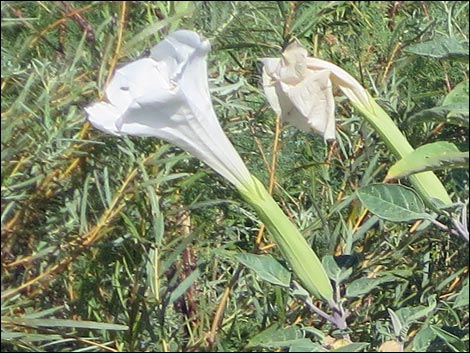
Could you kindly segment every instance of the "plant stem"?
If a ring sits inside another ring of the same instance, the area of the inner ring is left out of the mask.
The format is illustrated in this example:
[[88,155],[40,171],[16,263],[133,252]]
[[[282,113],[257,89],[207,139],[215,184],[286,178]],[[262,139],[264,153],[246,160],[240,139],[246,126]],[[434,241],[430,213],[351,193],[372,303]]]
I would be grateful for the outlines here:
[[[390,117],[375,101],[372,97],[369,98],[370,105],[366,107],[361,104],[353,104],[364,115],[366,119],[372,126],[395,156],[396,158],[400,159],[414,151],[414,149]],[[442,183],[433,172],[420,172],[409,177],[412,184],[428,206],[434,209],[436,208],[436,201],[444,205],[451,205],[452,201]]]

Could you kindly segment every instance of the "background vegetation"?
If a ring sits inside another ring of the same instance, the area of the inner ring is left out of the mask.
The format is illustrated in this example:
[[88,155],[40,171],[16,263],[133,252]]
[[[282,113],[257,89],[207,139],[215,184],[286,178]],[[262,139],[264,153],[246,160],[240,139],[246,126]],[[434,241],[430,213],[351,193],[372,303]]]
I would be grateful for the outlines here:
[[[295,35],[315,56],[338,64],[359,80],[388,112],[415,147],[434,141],[449,141],[468,152],[468,105],[466,123],[428,118],[414,119],[417,113],[440,105],[447,94],[458,84],[468,79],[468,53],[441,59],[407,50],[426,41],[450,38],[468,50],[468,2],[392,1],[241,2],[235,1],[202,2],[130,1],[117,2],[61,1],[2,1],[1,61],[2,119],[2,351],[252,351],[257,350],[328,351],[387,351],[403,344],[408,351],[468,351],[468,242],[427,222],[395,223],[381,220],[366,210],[354,193],[359,187],[382,181],[394,160],[381,140],[339,93],[337,96],[337,142],[326,146],[321,137],[284,126],[277,139],[276,118],[262,94],[260,57],[279,57],[282,47]],[[155,139],[107,137],[87,124],[82,107],[98,99],[115,68],[144,54],[170,31],[178,28],[193,29],[210,39],[214,50],[209,54],[209,76],[215,108],[226,132],[252,172],[268,186],[270,174],[275,175],[273,195],[321,257],[336,257],[336,282],[345,300],[351,345],[330,324],[312,312],[292,291],[262,280],[259,274],[239,264],[238,253],[268,253],[283,262],[253,213],[227,182],[179,149]],[[468,167],[437,172],[455,202],[468,203]],[[272,164],[273,147],[278,140],[276,165]],[[461,221],[465,224],[467,213],[463,211]]]

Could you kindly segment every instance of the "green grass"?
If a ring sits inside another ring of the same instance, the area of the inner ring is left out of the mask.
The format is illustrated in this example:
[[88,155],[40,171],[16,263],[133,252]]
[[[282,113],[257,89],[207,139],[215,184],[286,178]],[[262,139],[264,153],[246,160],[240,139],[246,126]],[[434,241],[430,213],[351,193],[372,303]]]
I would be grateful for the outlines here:
[[[325,347],[329,351],[345,342],[328,340],[346,337],[308,308],[291,289],[274,286],[237,262],[236,253],[268,253],[284,264],[276,248],[269,247],[269,235],[259,245],[255,242],[260,226],[255,214],[227,182],[194,158],[164,142],[149,138],[116,138],[102,134],[87,123],[82,108],[100,98],[115,68],[142,55],[172,30],[183,28],[197,31],[210,39],[213,49],[209,56],[209,78],[216,112],[226,132],[252,173],[268,186],[277,121],[261,90],[261,57],[279,57],[282,47],[295,35],[314,56],[336,63],[357,78],[400,127],[414,147],[434,141],[449,141],[468,151],[468,126],[427,121],[410,122],[411,115],[440,104],[451,89],[468,78],[468,61],[439,60],[406,52],[409,46],[446,35],[468,45],[468,2],[230,2],[42,2],[2,2],[2,83],[2,351],[268,351],[289,346],[278,341],[296,339],[294,347]],[[468,242],[429,223],[394,223],[382,221],[365,210],[354,194],[359,187],[382,181],[395,160],[375,132],[339,93],[337,97],[337,143],[325,145],[321,137],[284,126],[280,134],[273,195],[285,212],[295,222],[320,257],[335,255],[344,278],[338,287],[347,310],[350,341],[366,343],[349,348],[376,352],[383,342],[395,339],[390,308],[404,323],[400,337],[409,351],[468,351],[468,289]],[[454,202],[468,202],[468,168],[438,172]],[[365,279],[382,278],[367,293],[352,295],[353,287]],[[450,226],[450,218],[442,217],[438,220]]]

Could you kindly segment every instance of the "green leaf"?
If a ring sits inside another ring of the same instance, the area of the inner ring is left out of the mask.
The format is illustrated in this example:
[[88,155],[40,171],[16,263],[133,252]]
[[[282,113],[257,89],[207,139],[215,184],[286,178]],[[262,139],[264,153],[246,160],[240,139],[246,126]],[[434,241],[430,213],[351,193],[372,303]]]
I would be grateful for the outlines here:
[[469,80],[460,83],[446,96],[441,106],[436,107],[424,110],[410,117],[408,122],[425,121],[444,122],[460,126],[469,127]]
[[237,256],[238,261],[255,272],[260,278],[273,284],[285,287],[289,287],[291,278],[291,273],[270,255],[240,254],[239,254]]
[[436,337],[436,333],[428,326],[424,326],[416,335],[413,339],[412,344],[414,353],[415,352],[424,352],[433,351],[428,349],[428,348],[435,339]]
[[429,315],[436,309],[437,303],[435,295],[431,295],[433,296],[428,297],[428,306],[421,305],[413,307],[403,307],[395,311],[398,316],[403,324],[407,325],[412,324],[423,318],[427,317]]
[[329,255],[325,255],[322,260],[322,264],[326,272],[330,279],[334,281],[338,284],[340,284],[352,274],[352,268],[344,269],[344,270],[340,267],[338,265],[336,261],[333,256]]
[[283,328],[278,324],[276,324],[269,327],[265,330],[256,335],[249,340],[248,347],[262,347],[266,348],[271,349],[282,347],[289,347],[298,340],[304,339],[304,335],[302,331],[298,328],[294,326]]
[[371,184],[360,189],[356,192],[360,200],[369,211],[386,220],[397,222],[402,222],[415,220],[429,218],[429,215],[425,213],[425,207],[423,202],[419,196],[411,189],[402,185],[392,184]]
[[292,341],[289,348],[289,352],[324,352],[325,350],[323,346],[321,344],[313,342],[309,339],[305,338],[304,339],[300,339]]
[[469,98],[469,80],[467,80],[460,83],[453,88],[451,92],[448,93],[444,100],[442,104],[444,106],[454,104],[466,104],[468,108]]
[[[397,158],[403,158],[414,150],[412,146],[387,113],[371,98],[369,106],[365,107],[357,104],[353,105],[363,114],[366,119],[373,127],[380,136],[387,146]],[[434,173],[430,172],[419,173],[411,176],[410,181],[416,190],[424,200],[428,206],[433,207],[436,203],[436,199],[440,204],[449,205],[453,203],[447,191],[441,182]]]
[[199,278],[201,274],[200,270],[196,268],[190,275],[183,280],[171,294],[168,304],[169,305],[171,304],[188,290],[189,287]]
[[2,341],[8,342],[9,340],[14,341],[20,340],[20,338],[22,342],[34,343],[32,342],[44,342],[63,339],[62,335],[54,334],[41,334],[33,333],[25,332],[27,333],[21,332],[2,332]]
[[327,255],[322,258],[322,264],[329,278],[337,282],[338,278],[340,277],[341,271],[340,267],[339,267],[334,259],[332,255]]
[[454,144],[445,141],[441,141],[421,146],[397,162],[390,168],[386,177],[386,180],[397,179],[405,177],[415,173],[426,171],[449,168],[468,167],[468,163],[469,159],[468,152],[460,152]]
[[366,342],[355,342],[337,348],[335,349],[330,350],[330,352],[357,352],[361,351],[370,344]]
[[361,278],[354,281],[349,284],[346,290],[346,297],[361,297],[368,293],[379,286],[384,283],[393,282],[397,281],[397,278],[391,275],[381,276],[383,277],[371,278]]
[[409,123],[414,123],[422,121],[440,122],[444,122],[455,125],[460,126],[469,127],[469,106],[468,102],[464,103],[455,103],[424,110],[411,116],[409,119]]
[[428,57],[440,59],[453,59],[468,60],[469,54],[468,50],[468,46],[462,43],[456,39],[452,37],[450,38],[442,37],[433,40],[412,45],[405,49],[405,51],[418,55]]
[[462,289],[455,300],[453,306],[453,308],[468,307],[469,303],[469,282],[467,282],[465,286]]
[[184,12],[191,10],[193,3],[190,1],[173,1],[170,6],[170,8],[173,7],[172,11],[170,11],[170,15],[172,16],[172,15]]
[[37,312],[28,313],[23,316],[22,315],[22,319],[29,320],[35,319],[39,319],[47,316],[51,316],[60,310],[63,310],[64,307],[62,306],[58,306],[56,307],[55,307],[44,310]]

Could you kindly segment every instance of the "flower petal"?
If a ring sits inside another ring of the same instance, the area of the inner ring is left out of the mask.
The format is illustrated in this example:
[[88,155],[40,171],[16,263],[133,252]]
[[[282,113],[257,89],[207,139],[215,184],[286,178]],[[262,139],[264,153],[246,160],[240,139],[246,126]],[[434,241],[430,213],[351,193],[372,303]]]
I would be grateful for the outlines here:
[[308,69],[316,71],[321,70],[329,70],[331,73],[331,81],[340,88],[343,92],[352,102],[356,104],[360,104],[365,107],[368,107],[370,105],[369,98],[370,97],[368,93],[356,79],[344,70],[338,66],[330,62],[315,58],[310,58],[310,56],[307,60],[307,65]]
[[[172,33],[162,41],[151,49],[151,58],[159,62],[164,62],[172,80],[177,80],[184,69],[190,57],[198,50],[198,55],[206,55],[210,50],[210,43],[204,38],[192,31],[184,30],[180,30]],[[203,78],[207,81],[207,76]]]
[[144,58],[131,63],[117,70],[106,91],[106,95],[111,104],[115,105],[119,109],[124,111],[138,98],[149,93],[153,93],[157,95],[171,88],[169,78],[164,66],[152,59],[148,58]]
[[280,71],[280,80],[285,83],[294,85],[299,83],[310,74],[307,71],[307,66],[306,61],[308,53],[306,49],[296,40],[289,44],[282,54],[282,63]]
[[279,78],[279,74],[281,62],[281,59],[277,58],[263,58],[261,60],[263,64],[263,71],[267,74],[270,79],[271,80],[275,80],[276,82]]
[[276,76],[280,69],[279,65],[280,65],[281,59],[269,58],[262,59],[263,67],[262,76],[263,88],[267,99],[270,105],[277,115],[280,116],[282,112],[278,96],[276,90],[276,86],[277,80]]
[[[191,153],[203,160],[226,178],[236,185],[242,182],[251,182],[251,176],[243,162],[223,131],[213,109],[207,77],[207,64],[206,57],[210,49],[210,43],[204,38],[190,31],[179,31],[168,37],[175,51],[182,54],[186,61],[180,64],[180,71],[175,78],[177,84],[190,111],[186,113],[189,118],[185,121],[188,125],[187,138],[190,140],[197,136],[200,150],[204,150],[205,159],[195,150],[190,150]],[[185,149],[192,148],[187,141]]]
[[325,140],[335,139],[335,105],[329,71],[325,70],[309,74],[303,81],[296,85],[288,87],[285,91],[292,103],[300,113],[300,117],[296,117],[296,120],[302,120],[301,126],[307,126],[323,136]]
[[102,102],[97,102],[85,108],[87,114],[87,118],[94,127],[106,133],[114,135],[119,135],[119,132],[115,124],[120,115],[120,111],[114,106],[108,103]]
[[186,102],[195,113],[202,118],[210,115],[210,120],[217,121],[213,108],[210,95],[207,77],[207,68],[206,57],[211,48],[208,40],[194,32],[185,30],[181,30],[172,33],[163,41],[153,48],[152,47],[151,57],[160,62],[168,63],[169,67],[173,64],[174,71],[170,73],[171,78],[181,91]]

